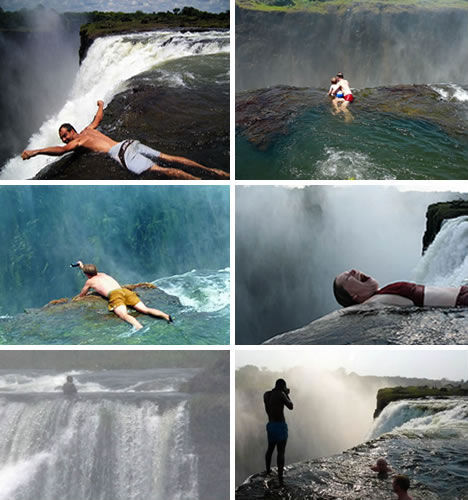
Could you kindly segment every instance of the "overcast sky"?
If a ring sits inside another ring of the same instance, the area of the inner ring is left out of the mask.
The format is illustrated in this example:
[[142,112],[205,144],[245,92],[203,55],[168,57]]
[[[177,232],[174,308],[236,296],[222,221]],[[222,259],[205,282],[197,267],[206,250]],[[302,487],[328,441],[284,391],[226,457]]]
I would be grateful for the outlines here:
[[41,2],[37,0],[0,0],[0,7],[6,10],[18,10],[22,8],[34,8],[40,3],[49,8],[54,9],[58,12],[75,11],[73,12],[98,11],[113,11],[132,12],[139,10],[146,12],[171,11],[176,7],[192,6],[200,10],[212,12],[222,12],[229,9],[229,0],[165,0],[44,0]]
[[396,376],[439,379],[444,378],[453,380],[468,379],[468,351],[464,350],[432,349],[394,349],[387,345],[384,349],[358,349],[347,347],[346,350],[322,347],[311,349],[292,350],[283,347],[279,350],[273,350],[263,347],[261,351],[251,351],[237,350],[236,355],[236,368],[250,364],[255,366],[268,368],[274,371],[278,371],[297,366],[309,366],[316,369],[335,370],[341,366],[349,372],[353,372],[363,375]]

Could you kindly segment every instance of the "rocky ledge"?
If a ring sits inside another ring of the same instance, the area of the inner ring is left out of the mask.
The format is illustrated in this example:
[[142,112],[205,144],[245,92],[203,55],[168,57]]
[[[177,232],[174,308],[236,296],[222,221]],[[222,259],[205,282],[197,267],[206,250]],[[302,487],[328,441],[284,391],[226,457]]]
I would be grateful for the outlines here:
[[362,304],[338,310],[316,320],[301,328],[278,335],[264,342],[266,344],[309,344],[332,345],[377,344],[398,345],[405,344],[418,345],[437,344],[464,345],[468,344],[468,308],[444,308],[406,307],[379,305]]

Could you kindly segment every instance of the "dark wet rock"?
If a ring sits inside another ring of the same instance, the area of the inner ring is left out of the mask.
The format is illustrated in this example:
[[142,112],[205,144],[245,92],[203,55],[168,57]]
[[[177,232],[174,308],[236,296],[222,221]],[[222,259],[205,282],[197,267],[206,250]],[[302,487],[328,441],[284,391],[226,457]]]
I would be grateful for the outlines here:
[[449,202],[442,202],[429,205],[426,214],[426,229],[423,238],[423,254],[432,242],[439,231],[444,221],[452,218],[456,218],[462,216],[468,216],[468,202],[464,200],[457,200]]
[[[391,453],[389,440],[381,439],[361,445],[334,456],[304,461],[285,466],[284,478],[285,486],[279,487],[276,470],[269,476],[258,474],[252,475],[240,486],[236,490],[236,500],[262,500],[266,499],[297,500],[356,500],[360,499],[387,500],[393,497],[391,475],[385,479],[380,479],[368,468],[379,458],[383,456],[388,458]],[[435,500],[441,497],[429,491],[427,487],[419,482],[412,480],[410,493],[417,498],[423,498],[427,500]],[[399,461],[406,466],[403,470],[407,471],[407,467],[415,467],[410,458],[405,460]],[[413,461],[417,463],[416,456]]]
[[[331,104],[326,89],[301,88],[286,86],[276,86],[271,88],[240,92],[236,97],[236,133],[244,136],[260,150],[266,150],[279,135],[287,135],[290,130],[290,125],[306,110],[314,109],[331,112]],[[441,99],[438,93],[426,85],[401,85],[397,86],[363,89],[354,91],[355,100],[351,108],[354,114],[376,112],[413,120],[423,120],[441,127],[449,134],[457,136],[462,135],[468,138],[463,115],[466,111],[455,101],[446,101]]]
[[390,345],[409,344],[468,344],[468,310],[464,308],[437,308],[405,307],[362,304],[338,310],[318,319],[299,329],[278,335],[264,342],[266,344],[309,344],[332,345],[367,344],[386,344]]
[[[133,77],[128,83],[128,89],[117,95],[105,109],[103,120],[98,129],[118,142],[127,139],[136,139],[148,146],[165,153],[177,156],[183,156],[207,166],[229,172],[229,99],[224,86],[219,84],[203,85],[193,88],[176,88],[159,86],[152,83],[152,71]],[[121,166],[107,155],[84,151],[77,152],[50,164],[40,171],[33,179],[40,180],[101,179],[112,180],[148,180],[166,178],[157,173],[147,172],[138,176]],[[216,178],[208,174],[186,169],[189,173],[205,179]]]

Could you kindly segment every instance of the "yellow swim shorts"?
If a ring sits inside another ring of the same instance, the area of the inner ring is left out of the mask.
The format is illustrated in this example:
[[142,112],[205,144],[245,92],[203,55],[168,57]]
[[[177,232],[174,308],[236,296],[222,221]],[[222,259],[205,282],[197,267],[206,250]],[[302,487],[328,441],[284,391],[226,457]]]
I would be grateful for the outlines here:
[[116,289],[110,292],[108,297],[109,299],[108,307],[109,311],[113,311],[117,307],[121,305],[131,306],[135,306],[140,300],[136,293],[125,288],[119,288],[121,289]]

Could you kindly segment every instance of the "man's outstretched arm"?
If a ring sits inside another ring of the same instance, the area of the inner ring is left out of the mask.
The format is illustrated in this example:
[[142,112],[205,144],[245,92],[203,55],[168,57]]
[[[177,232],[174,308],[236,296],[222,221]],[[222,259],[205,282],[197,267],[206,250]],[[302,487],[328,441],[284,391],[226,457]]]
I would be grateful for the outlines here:
[[98,100],[100,101],[97,101],[98,110],[92,122],[85,128],[89,128],[96,129],[102,120],[103,118],[103,111],[104,103],[102,100]]
[[49,147],[33,150],[24,150],[21,156],[23,160],[27,160],[35,156],[39,155],[60,156],[77,148],[79,145],[77,141],[72,141],[64,146],[57,146]]

